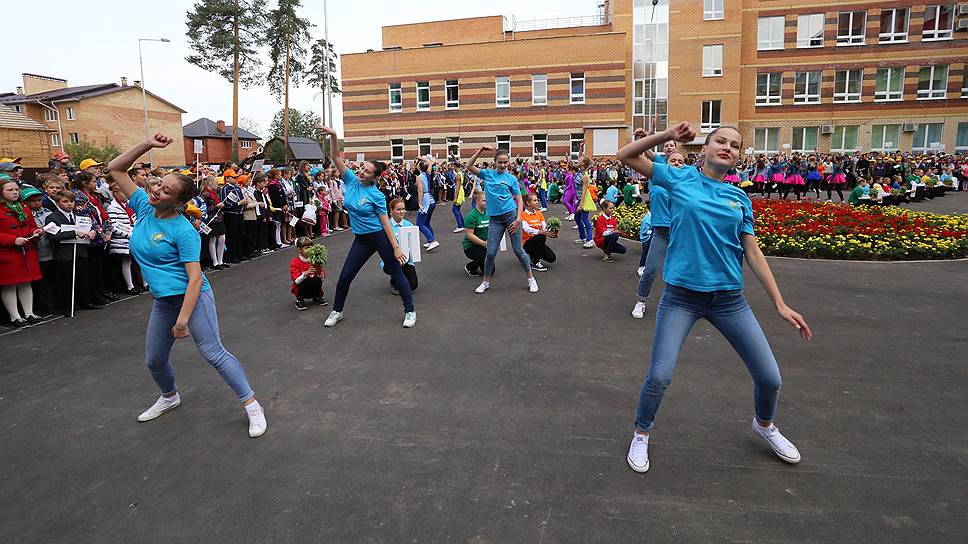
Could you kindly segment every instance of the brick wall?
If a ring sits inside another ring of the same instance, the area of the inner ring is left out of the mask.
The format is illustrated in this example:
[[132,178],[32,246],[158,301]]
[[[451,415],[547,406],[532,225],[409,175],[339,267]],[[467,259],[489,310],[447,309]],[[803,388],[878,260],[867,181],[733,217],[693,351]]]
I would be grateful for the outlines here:
[[405,48],[418,48],[428,43],[459,44],[499,41],[504,39],[504,19],[500,16],[482,17],[386,26],[382,28],[382,48],[398,47]]
[[[199,157],[202,163],[221,163],[232,160],[231,147],[231,138],[205,138],[203,144],[203,151]],[[184,158],[185,164],[192,164],[196,160],[196,156],[194,152],[194,138],[184,138]],[[249,140],[250,148],[242,148],[243,140],[240,139],[238,143],[238,153],[239,161],[257,151],[258,144],[254,141]]]
[[23,158],[21,164],[26,168],[42,168],[47,166],[49,160],[52,156],[49,134],[44,131],[0,128],[0,155],[13,158],[18,156]]

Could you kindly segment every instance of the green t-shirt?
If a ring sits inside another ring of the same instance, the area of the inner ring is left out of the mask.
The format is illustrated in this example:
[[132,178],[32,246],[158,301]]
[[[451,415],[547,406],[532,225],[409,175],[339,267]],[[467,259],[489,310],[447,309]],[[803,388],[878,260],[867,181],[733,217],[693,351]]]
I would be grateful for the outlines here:
[[549,186],[548,191],[548,195],[551,200],[557,200],[561,194],[559,185],[555,182],[552,182]]
[[634,189],[633,185],[629,182],[623,189],[623,197],[625,206],[630,206],[634,204],[634,196],[633,198]]
[[860,198],[863,194],[863,187],[858,184],[851,192],[849,196],[848,201],[851,205],[858,205]]
[[[474,206],[464,219],[465,228],[473,228],[475,236],[485,241],[488,239],[489,216],[482,213]],[[467,249],[475,245],[465,234],[462,243],[463,249]]]

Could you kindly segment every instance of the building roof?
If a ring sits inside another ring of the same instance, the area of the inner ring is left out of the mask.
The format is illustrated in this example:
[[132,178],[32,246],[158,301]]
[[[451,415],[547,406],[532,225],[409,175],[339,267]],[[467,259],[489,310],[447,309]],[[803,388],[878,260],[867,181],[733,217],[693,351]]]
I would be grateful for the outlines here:
[[[289,137],[290,158],[297,160],[322,160],[325,158],[323,150],[319,143],[315,139],[293,136]],[[279,137],[274,137],[266,144],[267,148],[270,142],[277,141],[281,142],[284,140]]]
[[[114,83],[68,87],[28,95],[24,94],[16,94],[0,97],[0,104],[21,104],[29,102],[41,101],[46,102],[65,100],[81,100],[131,89],[141,89],[137,86],[124,86]],[[181,112],[186,114],[186,111],[149,91],[145,91],[147,94]]]
[[9,129],[43,131],[54,131],[52,129],[43,124],[32,119],[26,115],[18,112],[8,106],[0,105],[0,128]]
[[[207,118],[201,118],[183,127],[183,136],[187,138],[232,138],[232,125],[225,125],[225,132],[219,132],[217,128],[217,123]],[[260,140],[259,136],[245,130],[240,127],[238,130],[239,139],[252,140]]]

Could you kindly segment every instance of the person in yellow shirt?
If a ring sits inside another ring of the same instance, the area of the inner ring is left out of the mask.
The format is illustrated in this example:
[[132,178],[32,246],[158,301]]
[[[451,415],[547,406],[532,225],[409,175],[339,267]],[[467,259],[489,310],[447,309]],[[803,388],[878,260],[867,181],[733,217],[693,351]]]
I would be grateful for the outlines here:
[[528,194],[525,200],[525,208],[522,212],[522,230],[523,248],[530,258],[532,270],[537,271],[545,271],[549,269],[541,263],[542,260],[548,263],[555,263],[557,254],[547,245],[547,238],[558,238],[558,232],[547,230],[544,217],[539,207],[538,195]]

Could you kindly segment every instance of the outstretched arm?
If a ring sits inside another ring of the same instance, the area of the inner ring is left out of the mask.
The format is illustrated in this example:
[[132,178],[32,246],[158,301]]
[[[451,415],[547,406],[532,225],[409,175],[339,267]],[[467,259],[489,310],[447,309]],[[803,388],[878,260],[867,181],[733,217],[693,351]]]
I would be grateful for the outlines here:
[[108,163],[108,169],[112,179],[117,184],[126,197],[130,198],[134,192],[138,189],[137,185],[131,179],[127,172],[129,168],[133,165],[136,159],[144,154],[152,148],[164,148],[171,144],[173,140],[160,133],[156,133],[151,139],[141,143],[126,151]]
[[804,318],[798,313],[785,304],[769,264],[758,245],[755,237],[745,232],[741,237],[745,259],[770,298],[780,316],[798,330],[802,338],[808,340],[812,339],[812,333]]
[[330,150],[331,160],[338,171],[341,178],[344,175],[347,168],[343,160],[339,149],[337,132],[333,128],[327,127],[321,127],[320,131],[329,136],[331,141]]
[[483,146],[476,151],[468,161],[467,168],[470,172],[476,176],[480,176],[480,170],[475,165],[476,162],[481,154],[485,151],[493,151],[493,149],[487,146]]
[[653,160],[643,155],[644,152],[666,141],[672,140],[686,142],[691,141],[695,136],[695,132],[688,123],[682,122],[660,133],[652,134],[638,140],[631,142],[618,151],[617,158],[625,164],[631,167],[639,173],[647,177],[652,178]]

